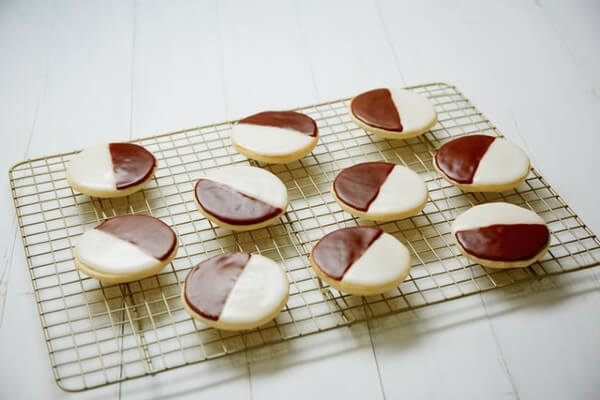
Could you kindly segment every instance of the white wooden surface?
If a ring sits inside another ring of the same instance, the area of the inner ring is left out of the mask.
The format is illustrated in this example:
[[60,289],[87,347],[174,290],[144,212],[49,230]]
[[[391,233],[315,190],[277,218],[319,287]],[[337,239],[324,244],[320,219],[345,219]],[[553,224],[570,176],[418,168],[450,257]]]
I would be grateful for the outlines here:
[[[539,170],[595,232],[600,232],[598,148],[600,144],[600,2],[592,0],[566,1],[433,1],[194,1],[0,1],[0,162],[3,170],[21,159],[81,148],[96,142],[130,138],[234,118],[259,110],[291,107],[348,96],[369,88],[446,81],[457,85],[508,137],[525,147]],[[596,269],[463,299],[381,320],[302,339],[242,355],[214,361],[79,394],[62,393],[52,379],[6,179],[0,193],[0,243],[3,252],[0,267],[0,393],[2,399],[36,398],[145,399],[197,398],[308,399],[316,398],[377,399],[597,399],[600,394],[600,271]]]

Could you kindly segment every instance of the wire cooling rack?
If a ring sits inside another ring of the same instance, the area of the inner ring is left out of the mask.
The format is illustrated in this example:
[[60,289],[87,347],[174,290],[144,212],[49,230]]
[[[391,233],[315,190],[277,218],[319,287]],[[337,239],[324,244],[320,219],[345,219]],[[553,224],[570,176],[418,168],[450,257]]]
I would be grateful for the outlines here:
[[[238,234],[213,225],[199,213],[193,199],[194,182],[212,168],[249,161],[234,151],[229,142],[232,121],[135,140],[155,154],[159,164],[154,180],[139,193],[120,199],[95,199],[72,191],[65,178],[65,165],[75,152],[21,162],[11,169],[9,176],[25,252],[54,377],[63,390],[78,391],[151,374],[362,321],[478,293],[518,282],[590,267],[599,264],[600,241],[534,169],[517,189],[498,194],[464,193],[442,180],[432,167],[433,153],[445,142],[457,136],[478,132],[501,136],[497,129],[452,85],[436,83],[407,88],[430,98],[440,116],[436,127],[417,139],[388,141],[367,134],[350,120],[347,99],[329,102],[297,109],[316,119],[320,132],[319,143],[310,156],[286,165],[261,165],[279,176],[287,187],[291,201],[287,213],[274,226]],[[424,210],[415,217],[378,225],[405,243],[413,256],[409,278],[396,289],[380,295],[363,298],[342,294],[316,278],[309,265],[308,255],[313,244],[325,234],[340,227],[371,223],[357,219],[342,210],[330,195],[330,184],[338,171],[357,162],[383,159],[407,166],[418,172],[426,181],[431,196]],[[285,308],[274,321],[251,331],[229,332],[214,330],[192,319],[182,307],[179,296],[183,279],[191,267],[206,257],[226,251],[257,252],[278,261],[287,272],[290,283],[290,298]],[[177,231],[181,247],[175,260],[158,275],[128,284],[105,285],[76,271],[72,251],[82,233],[108,217],[124,214],[150,214],[170,224]],[[462,257],[450,234],[451,220],[474,204],[499,200],[518,204],[536,211],[548,224],[552,232],[551,247],[543,259],[526,269],[489,270]]]

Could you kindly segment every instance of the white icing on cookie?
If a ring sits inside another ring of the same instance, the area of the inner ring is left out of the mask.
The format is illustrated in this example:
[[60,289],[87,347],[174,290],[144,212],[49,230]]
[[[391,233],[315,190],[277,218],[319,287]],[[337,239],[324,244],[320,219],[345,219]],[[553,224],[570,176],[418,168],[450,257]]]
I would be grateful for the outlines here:
[[266,317],[277,311],[289,291],[289,285],[286,274],[276,262],[266,257],[256,254],[251,254],[250,259],[242,271],[227,299],[218,320],[227,324],[250,324]]
[[408,274],[410,266],[410,255],[408,250],[403,244],[390,234],[383,232],[369,247],[361,257],[353,263],[343,277],[341,281],[357,285],[377,287],[385,285],[405,278]]
[[522,149],[504,139],[496,138],[491,144],[480,161],[474,176],[472,185],[500,185],[518,181],[528,173],[530,166],[528,157]]
[[390,88],[389,90],[396,109],[398,111],[403,129],[399,134],[425,130],[436,120],[437,115],[430,101],[424,96],[414,92],[403,89],[395,88]]
[[283,156],[295,153],[308,147],[316,141],[318,137],[313,137],[291,129],[269,126],[242,123],[238,123],[231,128],[233,132],[232,137],[233,142],[246,149],[258,154],[272,156]]
[[452,225],[452,234],[461,231],[499,224],[545,224],[544,220],[534,212],[528,209],[523,208],[510,203],[500,202],[488,203],[475,206],[469,209],[457,217]]
[[133,244],[97,229],[91,229],[83,234],[76,248],[76,252],[78,260],[90,268],[99,272],[107,274],[130,275],[155,267],[161,262],[145,252]]
[[415,172],[405,166],[396,165],[392,170],[380,188],[378,195],[369,206],[367,213],[370,215],[385,215],[405,212],[416,208],[427,200],[428,196],[428,190],[422,178]]
[[276,208],[286,209],[288,201],[287,190],[285,186],[278,177],[266,170],[261,168],[248,166],[229,166],[209,173],[205,178],[226,185],[239,192],[246,195],[262,201]]
[[116,184],[111,155],[109,149],[108,144],[101,144],[89,148],[82,151],[71,159],[66,168],[66,175],[68,180],[79,187],[92,191],[116,191]]

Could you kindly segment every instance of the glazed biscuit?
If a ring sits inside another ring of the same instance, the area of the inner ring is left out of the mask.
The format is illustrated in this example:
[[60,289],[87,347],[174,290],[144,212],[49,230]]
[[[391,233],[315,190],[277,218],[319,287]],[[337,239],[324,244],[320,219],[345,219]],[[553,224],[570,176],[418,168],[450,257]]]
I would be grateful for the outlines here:
[[406,139],[418,136],[430,130],[437,123],[437,114],[429,100],[420,94],[403,89],[380,88],[360,94],[351,100],[349,108],[350,115],[359,126],[371,133],[387,139]]
[[469,259],[484,266],[492,268],[515,268],[526,267],[534,263],[546,253],[550,243],[550,231],[542,218],[532,211],[509,203],[495,202],[474,206],[457,217],[452,225],[452,233],[461,252]]
[[408,276],[410,265],[410,257],[408,249],[399,241],[391,235],[374,226],[359,226],[339,229],[324,236],[313,248],[309,257],[313,269],[319,277],[341,292],[363,296],[379,294],[397,287]]
[[276,164],[287,163],[298,160],[312,151],[318,142],[318,130],[316,122],[307,115],[292,111],[266,111],[246,117],[235,124],[232,128],[232,144],[235,150],[251,159],[267,163]]
[[75,190],[92,197],[109,198],[127,196],[138,191],[152,179],[156,166],[156,159],[151,153],[141,146],[130,143],[109,143],[91,147],[80,152],[69,161],[66,168],[66,178],[70,186]]
[[434,166],[444,179],[464,191],[473,192],[501,192],[515,188],[525,180],[530,170],[530,164],[528,156],[519,147],[503,138],[500,138],[478,134],[460,137],[444,144],[436,153],[434,157]]
[[175,256],[177,252],[177,238],[173,230],[160,220],[150,216],[140,215],[124,215],[107,219],[95,228],[84,233],[74,250],[74,257],[77,268],[86,275],[107,283],[122,283],[142,279],[155,274],[164,268]]
[[424,207],[428,198],[428,190],[423,180],[418,174],[406,167],[391,163],[383,162],[367,162],[354,165],[339,172],[332,185],[332,192],[335,199],[345,211],[360,218],[376,221],[390,221],[409,217],[418,214]]
[[284,214],[288,204],[287,189],[278,177],[266,170],[257,167],[245,166],[229,166],[210,173],[206,176],[198,180],[195,189],[195,198],[200,211],[211,221],[221,227],[235,231],[245,231],[261,228],[273,224]]
[[225,330],[242,330],[255,328],[268,322],[275,318],[287,301],[289,290],[289,285],[286,274],[276,262],[262,255],[238,252],[221,254],[202,261],[188,273],[183,286],[181,297],[185,309],[196,319],[214,328]]

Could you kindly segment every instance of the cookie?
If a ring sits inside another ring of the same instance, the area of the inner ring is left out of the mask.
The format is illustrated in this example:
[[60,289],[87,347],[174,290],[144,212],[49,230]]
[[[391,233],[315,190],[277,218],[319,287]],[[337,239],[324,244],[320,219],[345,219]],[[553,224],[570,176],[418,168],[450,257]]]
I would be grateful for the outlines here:
[[522,149],[505,139],[478,134],[458,138],[444,144],[436,153],[434,157],[434,165],[436,169],[447,181],[465,191],[474,192],[499,192],[513,189],[525,180],[530,170],[529,158]]
[[389,139],[405,139],[418,136],[430,130],[437,123],[437,114],[429,100],[420,94],[403,89],[380,88],[360,94],[352,99],[350,105],[350,115],[359,126],[371,133]]
[[229,166],[213,172],[200,179],[195,186],[195,198],[201,212],[211,221],[221,227],[235,231],[243,231],[256,229],[273,224],[286,210],[288,203],[287,189],[278,177],[266,170],[257,167],[245,166]]
[[109,198],[126,196],[138,191],[148,182],[152,179],[156,165],[156,159],[151,153],[141,146],[129,143],[109,143],[91,147],[80,152],[69,161],[66,168],[66,178],[70,186],[77,191],[92,197]]
[[550,232],[542,218],[532,211],[509,203],[496,202],[474,206],[457,217],[452,225],[452,233],[461,252],[469,259],[484,266],[492,268],[507,268],[526,267],[532,264],[544,255],[550,245]]
[[201,262],[190,270],[184,282],[181,297],[185,308],[193,317],[212,327],[225,330],[238,330],[251,329],[264,324],[276,317],[287,301],[289,289],[289,285],[286,274],[276,262],[261,255],[237,252],[239,253],[227,253],[215,256]]
[[156,274],[175,257],[177,250],[177,237],[173,230],[163,222],[156,218],[144,215],[124,215],[110,218],[83,234],[74,251],[74,257],[76,265],[80,271],[91,277],[107,283],[119,283],[137,280]]
[[410,265],[410,253],[404,245],[390,234],[383,232],[380,228],[371,226],[359,226],[339,229],[324,236],[313,248],[310,254],[310,261],[313,269],[319,277],[341,292],[363,296],[379,294],[397,287],[408,276]]
[[267,163],[288,163],[300,159],[312,151],[317,143],[318,131],[316,122],[307,115],[292,111],[266,111],[246,117],[234,125],[232,129],[232,146],[240,153],[251,159]]
[[378,221],[390,221],[405,218],[418,214],[424,207],[428,198],[428,190],[422,178],[416,173],[410,169],[396,164],[385,162],[365,162],[350,167],[340,171],[334,180],[332,187],[333,196],[343,209],[353,215],[364,219]]

